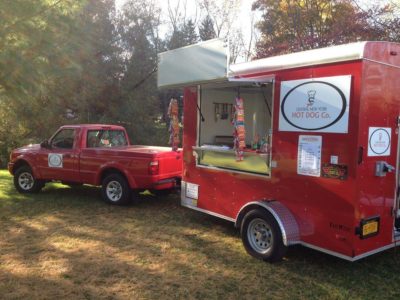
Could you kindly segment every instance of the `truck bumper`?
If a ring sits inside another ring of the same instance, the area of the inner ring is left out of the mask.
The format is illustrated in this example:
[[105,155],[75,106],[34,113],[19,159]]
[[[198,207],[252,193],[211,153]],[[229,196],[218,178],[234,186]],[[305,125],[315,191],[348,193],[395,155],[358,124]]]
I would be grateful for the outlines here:
[[11,172],[9,173],[13,175],[13,171],[14,163],[10,162],[8,164],[8,171]]
[[178,187],[180,184],[180,179],[178,178],[167,178],[169,179],[165,179],[155,182],[153,185],[153,189],[155,190],[159,190],[170,189]]

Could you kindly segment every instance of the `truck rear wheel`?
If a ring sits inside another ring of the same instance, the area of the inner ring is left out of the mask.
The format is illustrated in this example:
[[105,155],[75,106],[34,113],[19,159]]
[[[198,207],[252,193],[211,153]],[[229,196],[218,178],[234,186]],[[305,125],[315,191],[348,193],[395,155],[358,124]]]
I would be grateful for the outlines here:
[[131,191],[128,183],[122,175],[114,173],[109,175],[105,177],[102,183],[102,196],[104,200],[108,203],[118,205],[123,205],[128,203],[131,195]]
[[282,233],[277,222],[273,216],[265,210],[260,209],[256,209],[247,213],[244,218],[241,227],[241,236],[243,244],[247,252],[254,257],[265,261],[272,262],[280,261],[286,253],[287,247],[283,244]]
[[35,178],[31,169],[29,166],[22,166],[16,170],[14,174],[14,185],[18,192],[23,193],[36,193],[40,191],[44,186],[44,182]]

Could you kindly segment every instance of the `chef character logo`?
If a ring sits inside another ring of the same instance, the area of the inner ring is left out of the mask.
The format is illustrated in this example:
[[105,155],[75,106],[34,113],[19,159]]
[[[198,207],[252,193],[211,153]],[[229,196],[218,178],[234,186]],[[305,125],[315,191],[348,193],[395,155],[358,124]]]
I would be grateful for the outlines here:
[[[387,142],[385,138],[385,140],[383,140],[383,136],[382,131],[379,131],[378,135],[378,139],[375,143],[375,146],[377,147],[386,148],[387,146]],[[384,137],[386,138],[386,136]]]
[[306,93],[308,94],[308,99],[307,108],[311,107],[315,103],[315,99],[316,91],[314,90],[310,90]]

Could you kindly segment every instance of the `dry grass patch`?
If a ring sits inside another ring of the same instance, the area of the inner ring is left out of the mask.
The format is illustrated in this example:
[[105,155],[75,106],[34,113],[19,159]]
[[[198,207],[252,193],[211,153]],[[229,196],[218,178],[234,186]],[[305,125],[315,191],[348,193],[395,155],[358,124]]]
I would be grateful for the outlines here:
[[291,249],[283,262],[273,265],[258,261],[248,256],[243,249],[238,233],[230,223],[180,207],[178,195],[160,199],[145,197],[137,205],[125,207],[108,206],[101,201],[99,189],[87,186],[70,188],[57,184],[49,185],[38,195],[21,195],[16,193],[12,185],[12,178],[4,171],[0,171],[0,294],[2,298],[48,299],[53,298],[88,299],[169,299],[173,298],[206,299],[317,298],[335,299],[400,298],[400,254],[394,249],[355,263],[349,263],[311,250],[298,247]]

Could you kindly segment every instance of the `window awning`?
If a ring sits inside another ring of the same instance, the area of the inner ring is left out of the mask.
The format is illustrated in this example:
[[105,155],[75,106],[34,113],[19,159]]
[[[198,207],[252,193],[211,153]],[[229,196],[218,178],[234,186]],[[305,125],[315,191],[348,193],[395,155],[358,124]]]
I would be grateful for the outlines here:
[[177,87],[190,85],[191,83],[196,84],[223,79],[227,78],[228,63],[229,55],[229,48],[223,39],[214,39],[208,41],[158,54],[158,87]]

